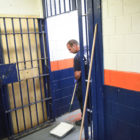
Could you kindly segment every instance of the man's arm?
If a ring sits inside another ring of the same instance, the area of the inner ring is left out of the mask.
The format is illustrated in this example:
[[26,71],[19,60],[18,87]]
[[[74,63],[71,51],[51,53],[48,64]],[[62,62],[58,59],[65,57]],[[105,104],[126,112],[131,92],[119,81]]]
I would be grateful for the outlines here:
[[74,74],[75,79],[78,80],[80,79],[81,75],[81,71],[75,71]]
[[76,80],[80,80],[81,76],[81,66],[80,62],[81,64],[80,59],[80,52],[78,52],[74,58],[74,76]]

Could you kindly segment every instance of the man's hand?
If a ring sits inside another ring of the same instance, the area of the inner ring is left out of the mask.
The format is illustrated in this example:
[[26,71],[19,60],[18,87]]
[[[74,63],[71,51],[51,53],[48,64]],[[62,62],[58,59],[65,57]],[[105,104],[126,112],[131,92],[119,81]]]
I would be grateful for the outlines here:
[[75,71],[74,74],[75,79],[78,80],[80,79],[81,75],[81,71]]
[[74,78],[74,84],[78,83],[77,82],[76,78],[75,80]]

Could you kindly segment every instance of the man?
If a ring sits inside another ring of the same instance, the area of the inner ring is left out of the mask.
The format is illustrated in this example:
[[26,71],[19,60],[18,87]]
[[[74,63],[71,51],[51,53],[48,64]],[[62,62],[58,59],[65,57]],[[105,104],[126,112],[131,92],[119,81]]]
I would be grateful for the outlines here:
[[[72,39],[73,40],[68,41],[67,45],[67,49],[72,53],[77,55],[74,57],[74,76],[77,82],[76,96],[77,96],[79,103],[81,111],[82,114],[83,110],[83,102],[82,91],[82,87],[81,72],[81,67],[80,52],[80,48],[79,44],[76,40]],[[84,58],[85,65],[87,65],[86,61]],[[79,124],[80,124],[80,120],[79,122],[76,123]]]

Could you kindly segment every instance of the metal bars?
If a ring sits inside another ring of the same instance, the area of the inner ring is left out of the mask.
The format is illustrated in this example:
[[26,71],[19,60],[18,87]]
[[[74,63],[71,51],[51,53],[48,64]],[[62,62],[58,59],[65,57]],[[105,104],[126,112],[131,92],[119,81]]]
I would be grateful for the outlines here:
[[[40,45],[42,46],[41,49],[41,57],[46,57],[45,54],[45,48],[43,44],[46,43],[44,41],[44,37],[43,39],[44,35],[43,37],[41,33],[39,36],[40,40]],[[45,75],[47,72],[47,68],[46,67],[47,63],[47,59],[46,62],[44,59],[42,62],[42,67],[43,65],[42,70]],[[48,96],[47,93],[47,86],[46,88],[47,81],[47,77],[43,77],[44,81],[44,87],[46,98]],[[40,20],[38,21],[39,31],[43,32],[41,31],[45,29],[42,29],[42,24],[43,26],[42,20]],[[50,115],[48,111],[47,113],[49,115]],[[48,103],[47,106],[48,108]]]
[[[84,44],[83,42],[84,38],[83,34],[83,30],[84,26],[83,28],[82,13],[82,4],[81,0],[77,0],[78,10],[78,17],[79,29],[79,33],[80,47],[80,52],[81,66],[81,70],[82,74],[81,72],[82,80],[82,88],[83,100],[83,104],[84,106],[85,96],[86,91],[85,88],[86,90],[86,85],[85,78],[86,80],[85,71],[85,65],[83,61],[84,59]],[[85,126],[84,128],[85,132],[85,139],[89,139],[88,131],[87,112],[85,115],[84,127]]]
[[[46,122],[52,118],[54,119],[55,115],[53,114],[54,106],[52,103],[53,93],[51,96],[51,77],[49,53],[48,44],[47,23],[46,19],[26,18],[12,18],[0,18],[0,27],[1,31],[0,34],[2,45],[2,51],[0,51],[0,56],[4,55],[3,56],[3,62],[1,58],[0,62],[3,64],[16,64],[17,68],[18,81],[14,83],[14,82],[7,85],[2,85],[1,92],[2,92],[5,112],[5,116],[7,119],[7,129],[10,129],[9,135],[17,134],[41,124],[41,123]],[[86,39],[86,47],[87,59],[89,59],[92,43],[93,31],[93,27],[96,21],[99,25],[100,30],[101,29],[100,12],[101,11],[100,0],[93,1],[91,0],[84,0],[83,3],[84,6],[81,5],[82,0],[42,0],[44,7],[45,18],[47,18],[58,15],[73,11],[78,9],[79,31],[81,51],[81,60],[83,59],[83,55],[85,51],[83,47],[84,45],[83,40]],[[99,49],[96,49],[97,54],[95,58],[92,75],[90,94],[89,108],[87,110],[90,114],[91,124],[89,128],[87,125],[87,119],[85,122],[85,137],[88,138],[93,139],[93,131],[94,133],[94,139],[100,139],[104,137],[103,112],[98,112],[103,110],[102,93],[103,76],[102,63],[102,43],[101,30],[97,34],[101,41],[98,40],[97,45]],[[84,65],[82,64],[82,75],[83,93],[85,90],[85,84]],[[88,129],[90,129],[91,135],[88,134]],[[85,31],[86,36],[83,37],[84,31]],[[98,136],[99,132],[102,132],[100,136]],[[84,7],[84,13],[81,12]],[[96,65],[99,68],[95,68]],[[100,128],[98,127],[100,123]]]
[[46,33],[44,29],[45,19],[27,18],[4,18],[0,17],[1,29],[0,35],[1,39],[1,50],[0,55],[3,56],[3,61],[1,61],[1,64],[16,64],[17,71],[18,81],[14,81],[7,85],[2,85],[2,89],[6,86],[5,90],[1,90],[5,98],[3,100],[7,100],[4,105],[5,107],[5,115],[8,116],[9,123],[7,123],[7,132],[9,132],[9,136],[13,135],[17,135],[22,133],[27,130],[39,125],[50,120],[54,119],[54,116],[52,119],[52,106],[51,102],[52,102],[50,83],[49,79],[50,73],[50,62],[48,65],[49,60],[47,48],[44,37]]
[[[40,72],[39,65],[39,55],[37,45],[37,39],[36,28],[35,19],[33,19],[34,29],[35,35],[36,49],[37,60],[39,72],[39,76],[41,74]],[[42,89],[41,78],[39,77],[39,82],[40,88],[41,98],[43,98]],[[43,101],[42,104],[43,116],[43,120],[45,120],[44,114],[44,110]]]
[[44,2],[43,0],[43,5],[46,5],[43,7],[45,7],[44,9],[45,17],[48,17],[46,18],[50,17],[66,13],[77,9],[76,0],[45,0]]
[[[82,56],[84,52],[83,47],[83,41],[85,38],[86,44],[87,57],[90,63],[90,58],[92,47],[93,39],[94,25],[98,23],[97,35],[95,47],[94,61],[92,65],[93,69],[92,70],[90,87],[89,100],[88,99],[89,104],[87,108],[87,113],[87,118],[85,118],[85,139],[103,140],[104,138],[104,117],[103,98],[103,78],[104,80],[103,71],[103,51],[102,38],[101,11],[101,0],[94,0],[96,1],[90,0],[86,0],[82,1],[84,6],[81,6],[81,0],[77,0],[78,4],[79,27],[80,33],[80,47],[83,49],[80,49],[81,53]],[[82,74],[82,86],[84,86],[85,78],[84,74]],[[87,119],[89,119],[90,117],[91,122],[89,127],[87,127]],[[82,30],[82,29],[85,30],[86,35],[83,40],[84,33],[83,35]],[[82,66],[82,73],[84,73],[84,69]],[[83,61],[81,61],[81,65],[83,65]],[[81,14],[84,7],[83,14]],[[83,16],[83,20],[81,20],[82,15]],[[82,21],[86,23],[84,25]],[[89,116],[88,114],[89,112],[90,114]]]
[[[16,39],[15,35],[15,31],[13,18],[11,18],[12,26],[13,34],[14,42],[15,48],[14,46],[15,50],[16,62],[17,63],[18,75],[18,76],[20,80],[19,67],[18,61],[17,48]],[[20,94],[21,100],[21,104],[23,107],[23,98],[21,86],[21,82],[19,81]],[[25,131],[26,129],[25,116],[23,108],[22,107],[23,118],[24,126]]]
[[[89,65],[90,60],[90,55],[92,47],[93,34],[90,33],[93,33],[93,24],[92,19],[93,21],[92,12],[93,9],[92,5],[92,1],[90,0],[91,1],[83,0],[85,1],[77,0],[78,8],[78,12],[79,26],[80,44],[80,51],[81,61],[82,79],[82,87],[83,97],[85,96],[85,92],[86,86],[85,82],[87,82],[87,78],[86,74],[88,71],[87,72],[85,68],[84,66],[84,62],[82,61],[86,55],[87,62]],[[92,78],[89,91],[88,102],[86,110],[84,125],[85,135],[85,139],[94,139],[95,136],[93,136],[93,123],[97,123],[95,122],[93,122],[93,99],[93,86],[92,84],[95,78],[95,72],[94,75],[92,70]],[[84,72],[86,71],[86,73]],[[90,131],[90,135],[89,133]],[[94,68],[95,70],[95,67]],[[95,87],[95,84],[94,85]],[[96,102],[96,99],[95,100]]]
[[[6,38],[6,48],[7,48],[7,54],[8,54],[8,62],[11,63],[11,60],[10,61],[9,44],[8,44],[8,37],[7,37],[7,34],[5,34],[5,38]],[[14,106],[16,109],[15,92],[14,92],[14,87],[13,84],[10,85],[12,86],[12,94],[13,94]],[[17,124],[17,131],[19,132],[18,116],[17,116],[17,111],[15,111],[16,121],[17,121],[16,125]],[[7,28],[6,28],[6,21],[5,21],[5,18],[3,18],[3,24],[4,24],[4,32],[7,32]],[[3,57],[4,57],[4,54],[3,54]],[[2,48],[3,51],[3,48]],[[7,92],[7,91],[6,92]],[[4,94],[4,93],[3,93]],[[8,94],[8,93],[7,94]],[[8,127],[8,126],[7,127]]]
[[[92,19],[93,21],[92,13],[93,15],[92,10],[92,1],[90,0],[91,1],[84,0],[83,3],[83,27],[85,35],[85,43],[86,48],[84,52],[85,53],[86,53],[88,64],[90,63],[91,53],[93,42],[93,26]],[[90,78],[92,79],[90,85],[88,101],[87,110],[87,119],[86,117],[88,123],[90,122],[89,126],[88,128],[85,124],[85,129],[88,129],[88,133],[90,130],[90,135],[87,133],[89,139],[93,139],[94,138],[93,135],[93,123],[95,123],[97,122],[93,122],[96,120],[93,121],[93,102],[92,97],[93,99],[93,93],[91,83],[92,83],[94,78]],[[93,77],[93,70],[91,76]]]

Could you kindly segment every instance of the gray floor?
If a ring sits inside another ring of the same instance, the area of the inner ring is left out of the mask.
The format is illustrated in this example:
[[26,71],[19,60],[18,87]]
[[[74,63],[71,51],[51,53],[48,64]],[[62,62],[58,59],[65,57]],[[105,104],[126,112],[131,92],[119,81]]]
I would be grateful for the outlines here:
[[[74,120],[74,116],[76,120],[76,116],[78,119],[78,115],[76,114],[80,114],[80,110],[76,110],[76,111],[69,113],[66,114],[56,119],[56,122],[55,122],[50,126],[46,128],[36,132],[32,134],[20,139],[21,140],[61,140],[59,139],[64,140],[77,140],[79,139],[80,131],[80,126],[76,126],[73,122]],[[60,122],[69,122],[74,125],[74,129],[70,132],[64,137],[63,138],[59,138],[55,136],[54,136],[49,133],[50,131],[51,130],[57,126]],[[83,136],[84,138],[84,133]]]

